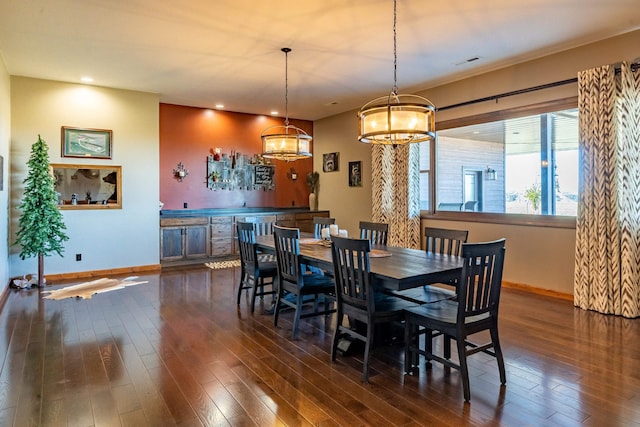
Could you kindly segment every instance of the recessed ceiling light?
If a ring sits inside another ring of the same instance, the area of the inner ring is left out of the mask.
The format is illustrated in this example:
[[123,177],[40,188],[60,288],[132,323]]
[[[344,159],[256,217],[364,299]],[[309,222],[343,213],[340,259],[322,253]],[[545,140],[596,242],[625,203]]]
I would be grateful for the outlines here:
[[215,108],[218,109],[222,109],[224,108],[224,104],[219,103],[215,105]]
[[278,115],[278,111],[273,110],[270,114],[273,116],[277,116]]
[[82,76],[81,79],[82,82],[87,83],[93,83],[94,81],[95,80],[91,77],[87,76]]

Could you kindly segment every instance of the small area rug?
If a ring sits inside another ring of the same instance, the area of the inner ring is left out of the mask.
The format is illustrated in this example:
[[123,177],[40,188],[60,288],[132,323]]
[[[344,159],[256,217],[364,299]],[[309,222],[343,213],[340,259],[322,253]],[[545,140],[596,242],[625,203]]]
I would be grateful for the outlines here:
[[211,269],[222,269],[236,267],[240,267],[242,262],[238,259],[234,259],[236,260],[231,260],[219,261],[209,262],[205,263],[206,266]]
[[92,281],[65,287],[64,288],[50,291],[42,291],[42,294],[48,294],[42,297],[46,299],[58,300],[73,297],[85,299],[90,299],[94,294],[101,293],[124,288],[125,287],[144,283],[148,283],[148,281],[133,281],[133,279],[137,279],[139,277],[128,277],[122,280],[103,278]]

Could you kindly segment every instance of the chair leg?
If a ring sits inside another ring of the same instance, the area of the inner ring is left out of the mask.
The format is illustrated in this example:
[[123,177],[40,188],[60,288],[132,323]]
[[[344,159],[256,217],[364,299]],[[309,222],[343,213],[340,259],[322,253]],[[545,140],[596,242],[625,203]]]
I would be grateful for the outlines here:
[[281,304],[281,300],[283,296],[281,291],[279,291],[277,295],[276,301],[274,309],[274,327],[277,327],[279,315]]
[[245,274],[243,270],[241,272],[240,280],[238,288],[237,297],[237,305],[241,304],[240,303],[242,292],[244,290],[244,286]]
[[363,381],[368,384],[370,355],[374,334],[374,323],[372,322],[367,325],[367,331],[364,355],[363,377]]
[[343,315],[339,307],[338,309],[337,316],[337,320],[336,327],[334,332],[331,350],[331,361],[335,361],[337,356],[337,349],[340,337],[340,330],[342,326]]
[[294,316],[294,320],[292,334],[292,339],[294,340],[296,339],[298,330],[303,307],[303,295],[298,293],[297,298],[296,307]]
[[466,402],[470,401],[470,389],[468,369],[467,362],[466,349],[464,337],[459,336],[456,340],[457,344],[459,362],[463,385],[464,398]]
[[504,361],[499,339],[497,326],[491,328],[490,332],[495,353],[498,364],[501,383],[502,385],[506,384],[506,375]]
[[[426,328],[424,333],[425,337],[424,339],[425,343],[425,349],[426,353],[431,354],[433,354],[433,331],[430,329]],[[431,359],[429,356],[425,356],[426,360],[425,361],[425,365],[427,369],[431,369]]]
[[410,317],[405,318],[404,341],[404,373],[410,373],[413,367],[413,355],[414,351],[410,347],[414,345],[413,339],[414,337],[413,325]]
[[449,359],[451,358],[451,340],[452,340],[451,336],[444,334],[443,335],[443,352],[444,358],[448,360]]
[[419,367],[420,351],[420,339],[421,333],[419,324],[414,324],[411,331],[414,337],[413,340],[414,350],[412,356],[411,362],[413,366],[417,368]]
[[255,307],[255,302],[257,294],[258,284],[258,280],[260,280],[261,279],[254,278],[253,286],[251,292],[251,302],[250,309],[251,313],[254,313]]

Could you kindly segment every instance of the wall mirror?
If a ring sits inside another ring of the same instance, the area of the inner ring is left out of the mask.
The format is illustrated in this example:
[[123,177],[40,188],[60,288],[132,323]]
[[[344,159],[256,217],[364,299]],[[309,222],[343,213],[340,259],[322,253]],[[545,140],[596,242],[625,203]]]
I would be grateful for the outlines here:
[[122,209],[121,185],[122,186],[121,166],[82,165],[74,164],[50,164],[55,181],[55,189],[58,194],[58,204],[61,209]]

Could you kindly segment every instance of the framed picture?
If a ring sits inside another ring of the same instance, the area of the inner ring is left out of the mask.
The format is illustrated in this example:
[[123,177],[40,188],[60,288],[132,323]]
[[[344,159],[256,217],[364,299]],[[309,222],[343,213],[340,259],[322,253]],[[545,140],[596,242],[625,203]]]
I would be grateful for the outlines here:
[[360,161],[348,162],[349,168],[349,187],[362,187],[362,162]]
[[62,126],[62,157],[90,158],[105,159],[112,159],[112,131],[100,129],[86,129],[67,127]]
[[339,152],[334,152],[332,153],[327,153],[323,154],[323,172],[333,172],[339,170],[339,162],[338,164],[339,156]]

